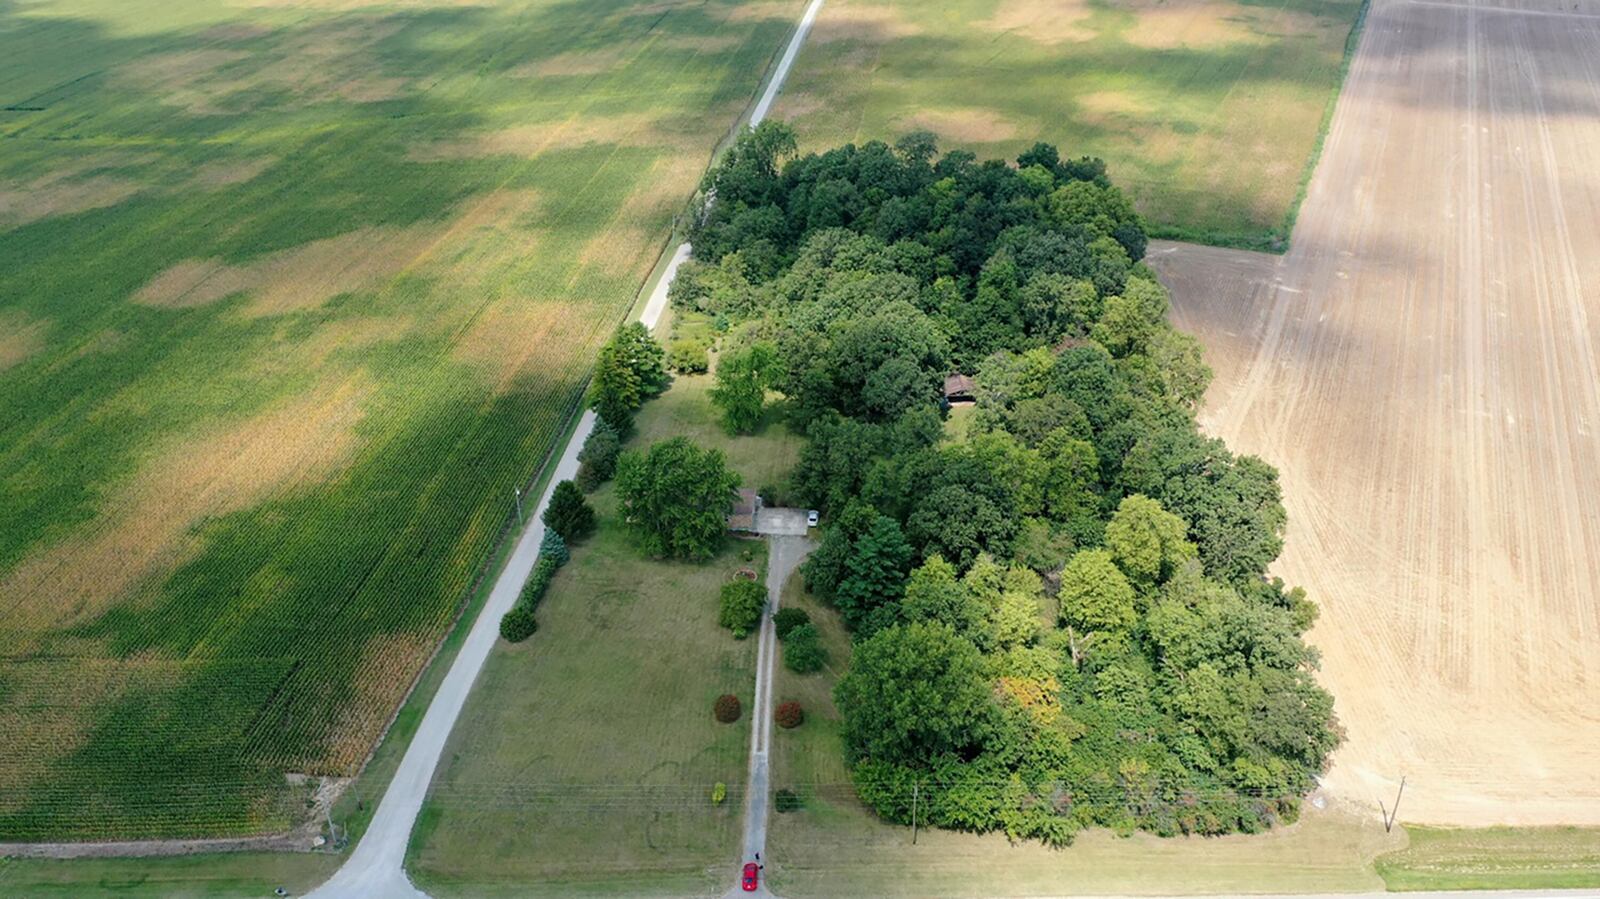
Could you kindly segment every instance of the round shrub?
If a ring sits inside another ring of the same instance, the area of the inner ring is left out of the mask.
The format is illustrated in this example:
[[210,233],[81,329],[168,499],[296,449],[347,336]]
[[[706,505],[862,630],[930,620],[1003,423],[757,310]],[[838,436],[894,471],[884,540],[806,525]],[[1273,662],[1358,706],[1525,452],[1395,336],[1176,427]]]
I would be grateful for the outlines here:
[[533,634],[537,628],[537,624],[532,607],[519,604],[501,618],[500,629],[501,636],[509,642],[515,643],[523,641]]
[[810,673],[820,670],[826,662],[827,657],[825,649],[821,645],[819,635],[814,625],[807,623],[792,627],[784,644],[783,655],[785,666],[790,670],[797,673]]
[[686,374],[703,374],[709,369],[708,349],[705,344],[695,340],[679,339],[672,342],[667,353],[667,360],[670,367],[675,371]]
[[718,621],[719,625],[730,629],[736,638],[743,639],[759,625],[766,601],[766,589],[757,582],[736,579],[722,588]]
[[722,804],[725,800],[727,795],[727,785],[720,781],[715,783],[712,791],[711,798],[713,804],[718,805]]
[[778,705],[775,710],[774,719],[779,726],[788,729],[792,729],[803,723],[804,717],[802,706],[796,701],[787,701]]
[[788,789],[779,789],[775,795],[775,809],[781,813],[787,813],[803,808],[803,802],[798,794]]
[[793,629],[800,626],[810,624],[810,617],[806,611],[796,608],[782,608],[774,614],[773,618],[776,634],[779,640],[786,640]]
[[716,720],[722,723],[732,723],[737,721],[742,713],[742,706],[738,697],[732,694],[723,694],[716,699],[714,706],[714,713]]

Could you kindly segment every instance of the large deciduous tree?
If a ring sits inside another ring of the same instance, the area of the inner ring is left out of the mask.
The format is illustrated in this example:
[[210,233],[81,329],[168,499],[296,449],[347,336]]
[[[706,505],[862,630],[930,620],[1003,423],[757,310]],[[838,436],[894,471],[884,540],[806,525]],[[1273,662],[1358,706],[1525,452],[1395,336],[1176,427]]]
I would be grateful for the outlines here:
[[707,559],[719,549],[726,531],[726,518],[741,479],[727,468],[721,451],[699,449],[683,436],[653,444],[646,452],[626,452],[619,458],[617,477],[618,489],[629,523],[650,555],[696,560]]

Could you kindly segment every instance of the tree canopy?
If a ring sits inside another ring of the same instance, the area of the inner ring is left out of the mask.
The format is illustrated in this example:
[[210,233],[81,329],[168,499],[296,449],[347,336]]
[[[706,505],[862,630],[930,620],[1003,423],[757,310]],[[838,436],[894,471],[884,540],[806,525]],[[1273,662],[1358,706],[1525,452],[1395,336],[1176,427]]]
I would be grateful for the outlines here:
[[[745,134],[703,183],[707,203],[692,227],[693,260],[680,269],[671,302],[728,321],[747,346],[771,345],[774,355],[735,363],[719,384],[732,428],[758,421],[765,389],[782,392],[791,424],[807,437],[791,482],[798,499],[829,514],[823,541],[802,569],[808,589],[839,610],[857,645],[836,693],[853,776],[862,799],[889,820],[908,821],[914,785],[926,824],[1063,843],[1084,826],[1142,828],[1159,833],[1252,831],[1292,818],[1339,738],[1330,696],[1315,683],[1317,656],[1301,638],[1316,612],[1304,595],[1264,576],[1281,548],[1285,517],[1275,470],[1200,433],[1193,415],[1211,377],[1197,342],[1168,324],[1168,293],[1142,259],[1148,244],[1140,217],[1097,158],[1071,159],[1042,143],[1010,162],[939,150],[928,133],[799,156],[789,127],[768,122]],[[973,378],[976,407],[959,430],[945,428],[942,383],[953,372]]]
[[701,450],[683,436],[655,443],[645,452],[631,451],[621,454],[617,469],[618,490],[629,523],[646,551],[653,555],[692,560],[706,559],[715,553],[725,537],[727,515],[740,482],[739,475],[728,470],[720,450]]

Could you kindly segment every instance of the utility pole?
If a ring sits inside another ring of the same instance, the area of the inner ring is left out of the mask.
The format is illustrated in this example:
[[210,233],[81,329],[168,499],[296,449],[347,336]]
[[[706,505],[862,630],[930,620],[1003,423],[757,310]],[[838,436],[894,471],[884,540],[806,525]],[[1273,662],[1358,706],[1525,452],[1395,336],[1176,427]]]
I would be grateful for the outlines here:
[[516,508],[519,525],[523,523],[523,517],[522,506],[520,500],[520,487],[514,487],[514,491],[516,504]]
[[920,782],[914,782],[913,789],[913,846],[917,841],[917,822],[918,824],[917,814]]
[[1383,813],[1386,833],[1392,831],[1392,827],[1397,817],[1399,804],[1402,796],[1405,784],[1405,778],[1403,775],[1398,788],[1393,810],[1385,809],[1380,799],[1380,809]]

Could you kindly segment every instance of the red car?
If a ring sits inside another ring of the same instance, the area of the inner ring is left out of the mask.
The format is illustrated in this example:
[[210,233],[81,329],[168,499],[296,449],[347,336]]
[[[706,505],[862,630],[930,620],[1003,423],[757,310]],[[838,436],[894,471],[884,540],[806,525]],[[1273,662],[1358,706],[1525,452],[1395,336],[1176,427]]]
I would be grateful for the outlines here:
[[744,864],[741,882],[742,889],[747,892],[753,892],[757,890],[759,886],[759,874],[760,868],[755,862]]

